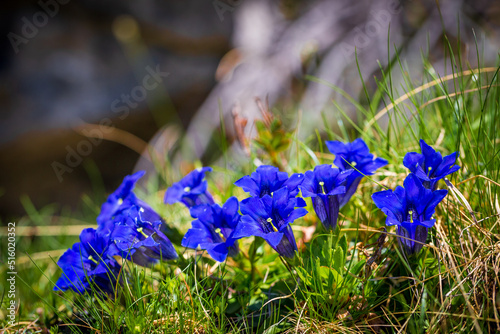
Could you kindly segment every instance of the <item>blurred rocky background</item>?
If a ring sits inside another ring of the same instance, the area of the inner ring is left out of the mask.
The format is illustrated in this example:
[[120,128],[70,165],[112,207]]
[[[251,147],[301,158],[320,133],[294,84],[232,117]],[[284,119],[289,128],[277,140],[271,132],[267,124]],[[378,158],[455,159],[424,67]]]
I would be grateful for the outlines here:
[[[38,208],[51,203],[73,206],[79,202],[82,194],[92,192],[89,175],[98,170],[108,192],[117,186],[123,177],[135,168],[153,169],[153,162],[168,155],[173,163],[200,158],[206,163],[215,162],[219,153],[212,139],[219,134],[222,119],[230,143],[235,142],[233,110],[247,120],[246,134],[251,136],[253,120],[261,116],[255,101],[255,96],[292,113],[283,117],[292,119],[302,110],[301,135],[322,123],[322,113],[329,119],[337,110],[332,100],[354,116],[354,111],[346,99],[326,85],[307,79],[312,76],[335,85],[363,103],[365,96],[360,73],[370,93],[376,89],[374,78],[392,62],[397,51],[412,78],[418,81],[430,67],[439,75],[452,73],[446,42],[461,54],[459,61],[464,68],[498,65],[500,2],[491,0],[474,1],[320,0],[229,0],[137,1],[49,0],[31,1],[3,1],[0,17],[1,44],[0,57],[0,167],[0,215],[3,220],[25,213],[19,198],[26,194]],[[393,85],[397,91],[404,80],[397,64],[393,73]],[[242,149],[234,143],[235,155]],[[477,59],[476,44],[482,57]],[[152,146],[158,153],[150,154]]]

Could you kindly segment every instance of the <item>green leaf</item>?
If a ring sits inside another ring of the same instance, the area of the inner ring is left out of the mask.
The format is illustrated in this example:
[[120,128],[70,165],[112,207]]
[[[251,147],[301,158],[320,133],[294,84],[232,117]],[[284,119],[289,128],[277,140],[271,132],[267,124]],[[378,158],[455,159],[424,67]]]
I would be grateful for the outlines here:
[[320,266],[318,272],[319,270],[320,277],[323,279],[328,280],[331,270],[330,268],[325,266]]
[[286,323],[280,322],[277,323],[272,325],[266,329],[263,333],[264,334],[274,334],[283,333],[287,326],[286,327]]
[[306,286],[309,286],[313,283],[311,282],[312,278],[311,273],[308,272],[307,269],[306,269],[302,267],[297,267],[296,270],[298,275],[303,282]]
[[341,247],[337,247],[333,255],[334,265],[334,267],[338,273],[342,273],[344,270],[345,259],[343,250]]
[[348,244],[347,239],[345,235],[346,234],[343,234],[338,243],[338,247],[339,246],[342,248],[344,256],[347,256]]
[[355,275],[359,275],[359,274],[363,268],[366,262],[367,261],[364,260],[357,262],[354,266],[350,272]]

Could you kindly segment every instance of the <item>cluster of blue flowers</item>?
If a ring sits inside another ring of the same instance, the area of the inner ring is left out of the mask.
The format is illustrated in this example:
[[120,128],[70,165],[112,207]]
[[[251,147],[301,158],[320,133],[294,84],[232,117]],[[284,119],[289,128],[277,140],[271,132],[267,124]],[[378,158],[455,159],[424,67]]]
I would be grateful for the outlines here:
[[232,196],[221,209],[216,203],[215,205],[204,180],[204,173],[212,169],[206,168],[193,171],[166,192],[165,203],[183,202],[189,209],[193,218],[192,227],[186,234],[182,242],[182,246],[197,249],[205,249],[212,258],[218,261],[224,261],[228,255],[233,256],[238,253],[237,239],[253,236],[263,238],[277,253],[286,258],[293,258],[298,247],[290,224],[307,214],[305,199],[298,197],[300,191],[303,197],[310,197],[317,216],[327,231],[336,228],[340,208],[347,203],[355,192],[362,178],[367,175],[371,175],[379,168],[388,164],[387,160],[373,157],[363,139],[357,139],[351,143],[344,143],[337,141],[328,141],[327,146],[336,157],[334,162],[337,167],[328,164],[316,166],[313,171],[308,171],[304,174],[296,173],[290,176],[285,172],[280,172],[277,167],[265,165],[259,166],[255,172],[236,181],[235,184],[251,196],[241,201],[240,210],[242,215],[238,214],[238,200]]
[[70,289],[79,293],[86,291],[96,291],[102,293],[111,293],[120,280],[121,267],[114,256],[118,256],[142,266],[149,266],[156,263],[160,260],[172,260],[178,257],[175,248],[165,234],[167,228],[161,217],[146,203],[137,197],[132,191],[138,179],[145,175],[142,171],[126,177],[117,190],[109,196],[106,202],[102,205],[100,214],[97,218],[98,226],[97,230],[90,228],[83,230],[80,236],[80,242],[75,244],[60,257],[58,264],[64,272],[56,283],[54,289],[64,291]]
[[414,152],[410,152],[405,155],[403,163],[411,172],[404,181],[404,187],[399,186],[394,190],[387,190],[374,193],[372,198],[377,207],[381,209],[387,216],[386,225],[391,226],[396,225],[399,243],[405,253],[409,255],[417,253],[421,250],[427,239],[428,229],[434,226],[436,220],[432,218],[436,207],[444,198],[447,194],[447,190],[437,190],[438,181],[448,175],[453,173],[459,169],[459,165],[454,165],[458,156],[457,152],[443,158],[441,153],[437,152],[424,141],[420,140],[422,154]]
[[[363,139],[357,139],[350,143],[331,141],[326,142],[328,148],[335,156],[334,165],[326,164],[317,166],[311,171],[289,175],[273,166],[261,165],[250,175],[241,178],[234,183],[250,195],[240,203],[234,195],[221,205],[217,204],[208,190],[205,174],[213,170],[209,167],[200,168],[192,171],[166,191],[164,200],[166,204],[182,203],[188,208],[193,222],[180,244],[184,247],[206,251],[215,261],[224,262],[228,256],[234,257],[239,253],[238,239],[251,236],[263,238],[280,256],[290,259],[294,257],[298,247],[290,224],[308,213],[304,199],[299,194],[306,198],[310,197],[315,213],[327,231],[336,228],[340,210],[352,197],[363,177],[374,174],[377,169],[388,164],[386,160],[373,157]],[[54,289],[63,290],[71,289],[79,293],[93,289],[92,284],[102,292],[112,292],[115,286],[120,283],[121,266],[115,257],[131,261],[142,266],[150,266],[161,260],[172,260],[178,257],[176,250],[166,235],[168,230],[164,221],[150,206],[135,195],[132,190],[144,171],[126,177],[118,189],[107,198],[97,219],[98,226],[97,230],[90,228],[82,231],[80,241],[62,255],[58,262],[63,272]],[[443,158],[421,139],[422,154],[411,152],[404,157],[404,164],[411,172],[404,182],[404,187],[374,193],[372,197],[375,203],[387,216],[386,225],[397,225],[398,240],[407,254],[417,253],[426,241],[428,230],[436,222],[432,217],[436,206],[447,194],[447,190],[437,190],[437,181],[460,168],[454,164],[457,157],[456,153]]]

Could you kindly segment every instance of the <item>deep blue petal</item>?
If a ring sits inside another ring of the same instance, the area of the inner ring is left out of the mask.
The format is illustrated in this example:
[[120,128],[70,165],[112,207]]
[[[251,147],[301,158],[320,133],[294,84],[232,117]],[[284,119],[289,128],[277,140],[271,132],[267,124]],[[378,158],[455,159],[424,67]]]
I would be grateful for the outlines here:
[[409,152],[407,153],[406,153],[403,159],[403,165],[411,171],[411,172],[416,173],[417,168],[423,166],[424,162],[424,157],[422,154],[414,152]]
[[406,238],[398,238],[398,240],[402,246],[405,252],[409,255],[417,253],[422,249],[423,245],[426,241],[428,232],[428,229],[424,226],[418,224],[410,223],[403,223],[400,227],[398,225],[397,234]]
[[414,245],[415,247],[414,234],[415,234],[414,229],[409,230],[404,227],[400,225],[397,228],[396,232],[400,237],[398,238],[398,242],[405,253],[409,255],[414,253]]
[[328,216],[328,207],[326,201],[326,195],[319,195],[319,196],[312,198],[313,203],[313,207],[317,216],[318,216],[319,220],[324,224],[326,224]]
[[443,177],[450,174],[454,172],[460,168],[459,166],[453,166],[453,165],[456,161],[458,155],[458,151],[444,157],[441,164],[433,174],[437,177]]
[[259,236],[266,233],[264,233],[262,225],[257,221],[248,215],[243,215],[240,222],[235,229],[232,236],[235,238],[240,238],[254,236],[256,235]]
[[269,232],[271,233],[267,233],[259,235],[256,234],[256,236],[262,237],[267,242],[274,248],[276,248],[284,238],[283,239],[284,233],[278,232]]
[[175,183],[169,188],[167,190],[165,194],[164,201],[167,204],[173,204],[179,202],[182,198],[182,196],[184,192],[184,187],[179,183]]
[[281,238],[280,242],[275,246],[268,240],[267,240],[272,247],[282,256],[289,258],[293,258],[295,254],[295,251],[297,251],[297,247],[293,232],[290,226],[289,227],[288,225],[287,230]]
[[208,223],[212,222],[213,224],[212,213],[212,209],[210,205],[208,204],[201,204],[203,205],[194,206],[190,208],[190,215],[194,218],[200,218],[204,221]]
[[302,217],[306,215],[308,212],[306,209],[302,208],[297,208],[290,213],[288,217],[286,217],[285,222],[288,224],[292,223],[297,219]]
[[350,151],[354,151],[357,154],[361,156],[364,156],[369,154],[369,149],[367,145],[362,138],[356,138],[351,144],[349,148]]
[[130,260],[135,264],[145,267],[149,267],[159,262],[159,260],[151,257],[150,255],[146,254],[145,249],[134,249],[134,253],[130,255],[127,259]]
[[404,180],[404,187],[406,195],[406,200],[414,204],[421,203],[424,198],[426,193],[422,183],[419,178],[414,175],[415,174],[410,173]]
[[233,196],[229,198],[223,206],[222,208],[222,212],[223,218],[226,224],[232,229],[234,229],[237,225],[241,217],[241,216],[238,211],[239,209],[239,203],[237,198]]
[[136,183],[145,173],[145,171],[139,171],[131,175],[126,176],[123,181],[121,185],[108,197],[106,202],[102,205],[100,213],[96,221],[100,224],[104,221],[108,220],[118,211],[120,207],[126,199],[128,199],[135,203],[135,196],[132,191]]
[[424,226],[428,228],[430,228],[434,226],[436,221],[435,219],[427,219],[429,220],[422,221],[418,221],[418,224]]
[[[76,274],[73,270],[69,269],[69,270],[63,272],[62,276],[57,280],[53,289],[55,291],[59,291],[57,290],[64,291],[70,289],[78,293],[83,294],[85,290],[89,288],[89,285],[86,280],[84,274]],[[81,277],[85,279],[82,282]]]
[[395,192],[391,190],[386,190],[378,192],[372,194],[372,198],[375,204],[378,208],[383,210],[385,209],[384,213],[391,212],[394,218],[398,218],[397,221],[402,221],[406,208],[402,206],[402,204],[399,199]]
[[295,206],[298,207],[306,207],[307,205],[304,199],[300,197],[297,197],[296,200]]
[[414,244],[414,253],[418,253],[423,247],[427,240],[428,232],[428,228],[420,225],[418,225],[415,230],[415,238],[416,242]]
[[349,176],[345,189],[345,193],[339,195],[340,203],[339,203],[341,208],[342,207],[349,202],[352,197],[356,191],[359,184],[362,179],[362,177],[357,177],[351,180]]
[[366,175],[373,175],[374,172],[378,169],[387,165],[388,163],[388,161],[384,159],[380,158],[377,158],[372,161],[364,165],[361,171]]
[[270,195],[285,186],[289,188],[289,196],[293,197],[297,195],[299,190],[298,187],[302,182],[304,178],[302,174],[294,174],[289,178],[287,172],[280,172],[277,167],[268,165],[261,165],[249,176],[245,176],[234,183],[254,197],[263,197],[266,195]]
[[[288,214],[290,209],[294,209],[288,206],[289,202],[289,192],[287,187],[285,187],[280,189],[275,192],[274,193],[272,197],[273,199],[272,205],[273,209],[274,212],[278,214],[282,217],[286,217]],[[295,202],[291,206],[295,206]]]
[[219,262],[224,262],[226,259],[229,251],[228,248],[225,243],[219,243],[217,244],[207,244],[204,248],[211,257],[215,260]]
[[178,182],[174,183],[166,192],[164,202],[168,204],[173,204],[177,202],[181,202],[190,208],[196,205],[207,204],[214,204],[213,198],[207,190],[207,181],[204,180],[206,172],[212,171],[212,168],[208,167],[204,167],[193,170]]
[[424,219],[426,220],[431,218],[435,211],[436,206],[445,198],[448,192],[447,190],[436,190],[431,193],[430,198],[426,205],[424,212]]
[[337,225],[338,218],[339,212],[339,200],[337,195],[329,195],[327,197],[329,209],[329,212],[327,224],[325,227],[327,230],[330,229],[335,229]]
[[[263,217],[270,217],[270,213],[266,208],[266,207],[270,209],[272,207],[272,198],[268,196],[261,199],[253,197],[246,199],[241,202],[240,208],[243,215],[248,215],[257,221]],[[267,202],[271,201],[267,206],[266,204],[266,200]]]
[[338,141],[326,141],[325,143],[327,147],[330,152],[336,155],[341,154],[346,154],[349,152],[349,148],[348,147],[345,143]]
[[[83,248],[81,253],[85,256],[89,255],[94,253],[92,246],[97,246],[93,243],[96,239],[96,230],[92,228],[85,228],[80,234],[80,241]],[[101,247],[100,247],[95,251],[99,254],[102,250]]]
[[304,180],[300,186],[299,186],[302,193],[302,196],[307,197],[315,197],[317,193],[316,184],[315,173],[312,171],[307,171],[304,176]]
[[206,225],[202,223],[198,220],[194,220],[192,223],[192,227],[187,231],[181,243],[182,246],[188,248],[197,249],[200,244],[204,243],[208,243],[212,242],[211,232],[206,226]]
[[[437,152],[423,140],[421,138],[420,142],[422,154],[424,155],[425,159],[425,165],[427,169],[431,168],[433,172],[442,162],[442,157],[440,152]],[[424,172],[428,172],[425,169]]]
[[158,253],[161,260],[173,260],[178,258],[178,255],[173,245],[169,239],[162,232],[156,229],[156,233],[152,235],[153,239],[159,244],[159,247],[154,249]]
[[336,195],[345,194],[346,192],[346,187],[344,186],[339,186],[337,187],[336,187],[331,191],[327,193],[327,194],[331,196]]
[[162,219],[159,214],[152,209],[147,203],[142,200],[138,198],[136,202],[138,206],[142,209],[140,213],[141,219],[141,220],[153,222],[154,221],[158,221]]
[[304,174],[296,173],[291,175],[289,179],[284,182],[283,186],[289,187],[288,188],[290,192],[290,196],[296,196],[298,193],[298,188],[304,180]]
[[386,208],[382,209],[381,209],[387,216],[386,220],[386,224],[387,226],[400,225],[401,223],[401,221],[399,219],[393,212]]

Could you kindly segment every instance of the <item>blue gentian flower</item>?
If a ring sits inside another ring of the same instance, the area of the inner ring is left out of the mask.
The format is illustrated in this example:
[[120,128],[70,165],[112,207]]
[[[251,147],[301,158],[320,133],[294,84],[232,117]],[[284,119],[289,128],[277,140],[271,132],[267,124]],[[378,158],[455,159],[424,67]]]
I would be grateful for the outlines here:
[[326,229],[335,229],[337,223],[339,212],[339,196],[346,192],[345,181],[353,171],[352,169],[341,172],[340,169],[336,168],[332,165],[325,164],[316,166],[313,171],[307,171],[303,182],[300,186],[303,197],[312,197],[313,207],[318,217]]
[[[113,241],[116,248],[112,248],[111,255],[118,255],[135,263],[142,266],[146,266],[154,264],[161,260],[172,260],[177,258],[178,256],[174,247],[169,239],[161,230],[162,225],[164,224],[162,220],[148,221],[144,215],[145,211],[142,207],[136,206],[132,206],[128,209],[123,211],[112,221],[114,226],[108,230],[110,239]],[[103,231],[107,229],[103,228]]]
[[233,232],[240,220],[241,216],[238,212],[239,203],[236,197],[230,197],[222,207],[217,204],[210,205],[206,204],[197,206],[191,209],[193,217],[198,217],[192,223],[192,227],[186,233],[182,241],[182,246],[190,248],[207,250],[208,254],[215,260],[220,262],[224,262],[228,255],[234,257],[239,252],[237,239],[233,237]]
[[290,198],[288,187],[284,187],[273,192],[273,196],[265,195],[261,198],[255,197],[251,197],[246,199],[241,202],[241,211],[243,215],[233,234],[233,238],[239,238],[253,236],[261,237],[268,242],[270,246],[282,256],[289,258],[293,258],[297,247],[293,233],[290,224],[297,219],[307,214],[307,210],[303,208],[297,208],[297,198]]
[[214,202],[212,196],[207,190],[207,182],[205,179],[205,173],[213,170],[209,167],[204,167],[193,170],[178,182],[173,184],[165,193],[164,202],[168,204],[173,204],[179,202],[181,202],[189,208],[193,207],[197,205],[206,204],[212,205]]
[[437,188],[438,181],[446,176],[455,172],[461,167],[454,164],[458,156],[458,152],[455,152],[443,158],[440,152],[437,152],[422,139],[420,141],[421,150],[422,154],[414,152],[410,152],[405,155],[403,162],[404,166],[406,167],[420,179],[425,187],[434,190],[438,189]]
[[63,270],[63,273],[56,283],[54,289],[64,291],[70,289],[78,293],[82,294],[86,291],[94,291],[91,285],[93,283],[99,292],[112,293],[118,279],[121,266],[117,262],[109,253],[109,249],[110,243],[108,238],[101,235],[92,228],[87,228],[82,231],[80,235],[80,242],[76,243],[61,256],[57,263],[59,267]]
[[122,211],[128,209],[132,206],[138,206],[143,209],[142,216],[149,221],[154,221],[161,220],[161,218],[147,203],[136,197],[133,191],[136,183],[145,173],[145,171],[139,171],[131,175],[125,177],[122,183],[113,193],[109,195],[106,202],[101,207],[101,211],[97,219],[98,225],[100,226],[111,220]]
[[345,194],[339,195],[340,201],[340,207],[342,207],[348,202],[355,192],[362,178],[366,175],[373,175],[377,169],[388,164],[387,160],[380,158],[374,158],[365,142],[360,138],[358,138],[351,143],[345,143],[338,141],[326,141],[326,145],[331,153],[335,154],[334,164],[342,171],[352,169],[355,171],[347,177],[346,186],[346,190]]
[[130,260],[139,265],[146,266],[156,263],[161,258],[164,260],[176,259],[178,256],[171,242],[164,234],[169,230],[161,217],[145,202],[140,199],[133,193],[133,189],[136,183],[145,173],[143,170],[132,175],[126,176],[120,186],[108,198],[106,202],[102,205],[100,214],[97,218],[98,226],[97,230],[99,234],[110,239],[111,242],[109,252],[111,256],[117,255]]
[[413,174],[409,174],[404,181],[404,188],[399,186],[394,190],[387,190],[374,193],[372,198],[376,206],[382,210],[387,215],[386,224],[388,226],[397,225],[397,235],[405,238],[397,238],[404,251],[409,255],[419,252],[426,241],[429,227],[430,229],[435,223],[435,219],[432,218],[436,207],[443,199],[447,194],[447,190],[440,190],[432,191],[424,187],[419,179]]
[[251,196],[260,198],[266,195],[272,195],[272,193],[286,186],[288,189],[290,197],[295,197],[299,191],[298,187],[302,182],[304,178],[303,174],[296,173],[289,178],[287,172],[280,172],[277,167],[268,165],[261,165],[249,176],[245,176],[234,183],[236,186],[240,187]]

